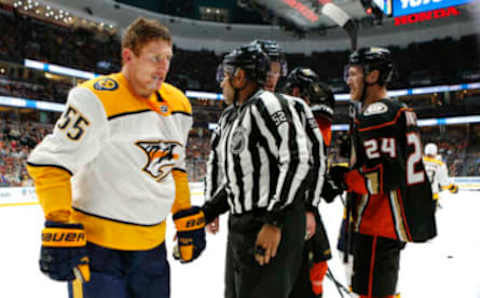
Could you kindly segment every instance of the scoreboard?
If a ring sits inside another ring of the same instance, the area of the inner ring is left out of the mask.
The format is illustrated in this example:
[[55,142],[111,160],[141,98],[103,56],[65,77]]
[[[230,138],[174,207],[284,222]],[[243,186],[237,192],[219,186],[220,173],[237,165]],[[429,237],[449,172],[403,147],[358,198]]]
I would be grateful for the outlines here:
[[374,3],[383,11],[385,15],[390,16],[396,17],[420,13],[450,7],[466,4],[477,0],[373,0]]
[[475,0],[392,0],[392,5],[393,11],[392,16],[396,17],[400,16],[413,14],[428,11],[435,10],[448,7],[461,5],[469,3]]

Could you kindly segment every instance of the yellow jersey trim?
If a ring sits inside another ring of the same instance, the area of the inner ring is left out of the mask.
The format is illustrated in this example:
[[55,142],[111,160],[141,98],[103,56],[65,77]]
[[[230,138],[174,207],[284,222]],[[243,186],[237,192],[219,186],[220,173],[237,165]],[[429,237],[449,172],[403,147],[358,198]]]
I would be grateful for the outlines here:
[[[182,91],[167,83],[162,83],[161,87],[158,91],[153,93],[148,99],[135,94],[128,81],[122,73],[118,73],[97,78],[86,82],[79,86],[89,89],[102,103],[108,119],[130,114],[153,111],[165,116],[178,112],[190,115],[192,114],[191,104]],[[111,84],[116,84],[117,88],[98,88],[98,83],[108,80],[114,83]]]
[[191,202],[190,197],[191,197],[187,174],[183,171],[174,169],[171,172],[175,182],[175,187],[176,191],[175,198],[171,211],[173,215],[180,210],[187,209],[191,207]]
[[424,161],[431,162],[441,165],[445,164],[441,161],[437,159],[428,157],[426,156],[424,156],[423,159]]
[[82,223],[86,232],[87,241],[106,248],[124,250],[149,250],[163,243],[165,239],[166,229],[166,222],[164,221],[159,224],[151,226],[143,226],[118,222],[86,214],[77,210],[73,210],[73,214],[72,219],[73,221]]
[[71,213],[71,200],[72,196],[70,179],[72,175],[65,169],[53,166],[36,166],[31,164],[27,164],[27,170],[34,181],[36,193],[40,204],[44,212],[45,216],[48,220],[59,221],[65,222],[69,220],[69,216]]

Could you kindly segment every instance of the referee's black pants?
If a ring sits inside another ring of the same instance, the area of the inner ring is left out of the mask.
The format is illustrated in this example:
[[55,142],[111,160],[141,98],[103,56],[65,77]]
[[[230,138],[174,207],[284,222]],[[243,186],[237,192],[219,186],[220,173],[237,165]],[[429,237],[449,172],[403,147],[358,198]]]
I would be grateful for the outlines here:
[[267,265],[260,266],[254,258],[254,248],[257,235],[263,225],[260,220],[261,212],[254,212],[242,215],[231,215],[229,219],[229,231],[227,247],[225,278],[225,298],[287,298],[292,290],[301,266],[305,232],[305,208],[302,200],[297,200],[285,213],[282,235],[277,254]]

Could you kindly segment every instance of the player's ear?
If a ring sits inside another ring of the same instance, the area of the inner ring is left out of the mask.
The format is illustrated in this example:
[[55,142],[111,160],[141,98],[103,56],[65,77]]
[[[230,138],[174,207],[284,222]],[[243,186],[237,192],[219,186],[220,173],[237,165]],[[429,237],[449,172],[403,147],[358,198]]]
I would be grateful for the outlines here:
[[366,82],[370,84],[374,84],[374,83],[378,82],[380,74],[380,71],[378,70],[372,70],[366,77]]
[[122,48],[122,60],[124,64],[128,62],[132,59],[134,54],[132,50],[128,48],[124,48],[123,50]]

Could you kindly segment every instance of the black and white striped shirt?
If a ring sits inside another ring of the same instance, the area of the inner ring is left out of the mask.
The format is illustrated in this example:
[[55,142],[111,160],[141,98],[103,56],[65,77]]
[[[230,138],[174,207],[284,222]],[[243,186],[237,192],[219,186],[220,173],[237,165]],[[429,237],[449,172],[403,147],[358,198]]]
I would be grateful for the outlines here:
[[207,167],[206,188],[206,200],[211,199],[213,193],[223,188],[227,193],[229,209],[232,214],[240,214],[258,209],[262,209],[275,214],[290,204],[299,196],[303,197],[309,182],[308,176],[309,170],[309,153],[307,137],[301,119],[294,106],[284,97],[264,90],[260,90],[240,107],[230,107],[225,110],[220,119],[217,130],[212,138],[212,149]]
[[280,94],[284,97],[292,104],[295,110],[300,117],[303,126],[307,137],[307,142],[310,155],[309,158],[310,171],[308,175],[312,183],[308,189],[306,200],[308,204],[312,205],[313,207],[317,207],[321,198],[322,187],[323,187],[326,170],[326,158],[325,147],[322,134],[310,108],[301,98]]

